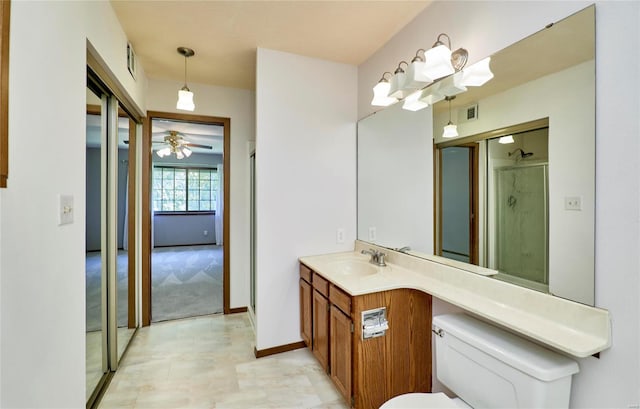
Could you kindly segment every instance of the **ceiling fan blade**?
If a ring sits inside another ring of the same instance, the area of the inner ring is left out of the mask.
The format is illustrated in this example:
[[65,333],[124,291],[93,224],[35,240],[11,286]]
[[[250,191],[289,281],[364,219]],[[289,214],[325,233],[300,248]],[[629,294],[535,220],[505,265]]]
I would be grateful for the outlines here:
[[185,146],[197,148],[208,149],[212,149],[212,146],[198,144],[190,143],[184,143],[181,145]]

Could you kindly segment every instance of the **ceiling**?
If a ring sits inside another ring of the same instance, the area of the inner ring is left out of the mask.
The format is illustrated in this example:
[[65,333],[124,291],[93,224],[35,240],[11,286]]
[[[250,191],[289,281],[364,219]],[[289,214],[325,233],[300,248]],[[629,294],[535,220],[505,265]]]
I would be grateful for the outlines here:
[[188,58],[187,82],[255,90],[256,49],[261,47],[348,64],[358,65],[364,62],[425,8],[432,0],[401,0],[371,1],[367,0],[275,1],[270,0],[252,1],[187,1],[111,0],[112,6],[148,77],[153,78],[184,81],[184,57],[177,53],[177,47],[183,46],[195,49],[195,56]]

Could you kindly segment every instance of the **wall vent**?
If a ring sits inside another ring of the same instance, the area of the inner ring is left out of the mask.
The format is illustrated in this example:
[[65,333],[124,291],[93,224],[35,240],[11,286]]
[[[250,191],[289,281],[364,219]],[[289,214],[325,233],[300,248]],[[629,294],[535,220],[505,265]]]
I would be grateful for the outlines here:
[[127,66],[128,70],[133,78],[136,79],[136,55],[130,42],[127,42]]
[[474,104],[469,106],[468,106],[463,110],[463,114],[464,116],[463,121],[470,121],[478,119],[478,104]]

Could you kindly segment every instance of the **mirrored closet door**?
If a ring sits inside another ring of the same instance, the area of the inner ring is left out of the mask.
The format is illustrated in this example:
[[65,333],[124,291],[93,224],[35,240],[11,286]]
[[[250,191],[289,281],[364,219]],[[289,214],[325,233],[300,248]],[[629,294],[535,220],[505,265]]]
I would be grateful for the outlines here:
[[136,188],[135,167],[137,133],[140,127],[128,112],[119,106],[119,101],[97,75],[90,70],[87,80],[86,145],[86,348],[86,398],[88,407],[93,404],[110,375],[115,371],[138,325],[135,299],[135,230]]

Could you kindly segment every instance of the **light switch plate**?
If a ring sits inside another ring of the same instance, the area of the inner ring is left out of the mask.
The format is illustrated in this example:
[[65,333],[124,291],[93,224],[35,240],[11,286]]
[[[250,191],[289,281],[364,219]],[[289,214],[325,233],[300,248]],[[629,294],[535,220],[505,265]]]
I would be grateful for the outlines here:
[[72,195],[59,195],[58,223],[58,225],[71,224],[74,220],[74,200]]
[[369,227],[368,238],[370,242],[375,242],[376,240],[377,232],[376,227]]

